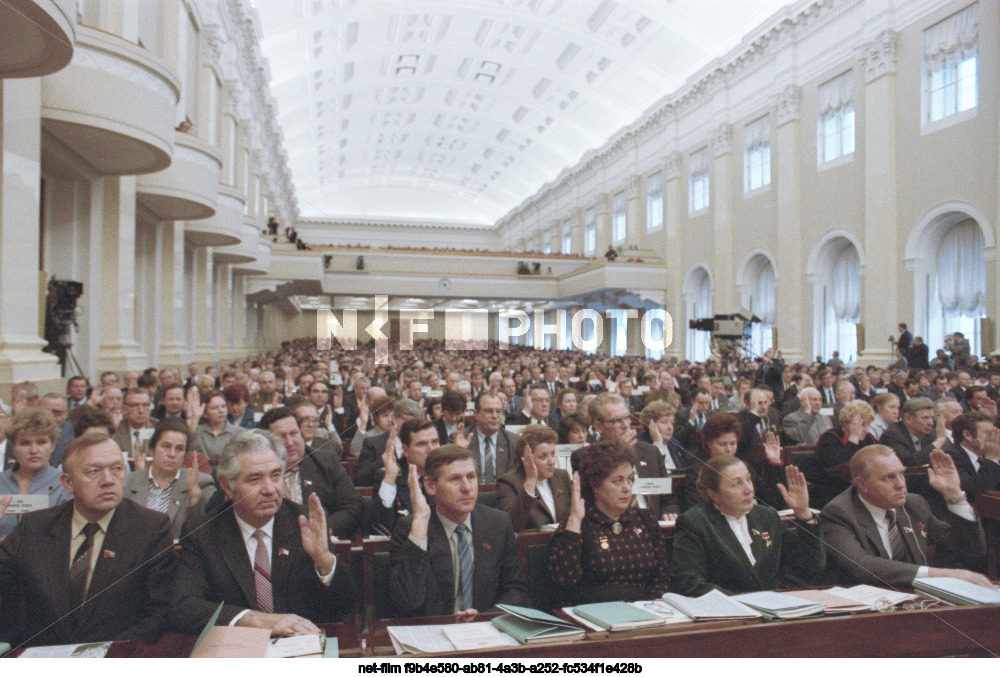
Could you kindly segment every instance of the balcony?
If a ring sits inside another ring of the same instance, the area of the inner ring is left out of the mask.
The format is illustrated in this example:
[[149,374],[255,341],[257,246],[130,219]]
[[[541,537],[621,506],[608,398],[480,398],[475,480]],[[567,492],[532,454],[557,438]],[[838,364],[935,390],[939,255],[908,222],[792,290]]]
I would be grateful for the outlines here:
[[241,229],[241,240],[239,244],[215,248],[213,254],[216,261],[220,263],[237,264],[243,264],[255,261],[257,257],[257,247],[260,236],[256,220],[245,216]]
[[175,135],[174,120],[179,94],[178,81],[159,58],[144,49],[117,36],[84,26],[77,26],[76,47],[69,66],[41,80],[41,113],[43,128],[57,138],[102,175],[132,175],[156,172],[167,168],[171,163]]
[[16,78],[39,77],[55,73],[68,65],[74,53],[76,0],[4,0],[0,5],[0,78]]
[[171,164],[166,170],[141,176],[137,180],[138,201],[155,214],[158,219],[166,221],[203,219],[215,215],[221,164],[221,157],[215,149],[197,138],[186,133],[174,132],[174,151]]
[[259,237],[256,243],[256,248],[257,254],[255,260],[244,264],[237,264],[234,268],[234,274],[240,274],[255,275],[268,274],[270,270],[271,248],[271,242],[268,238]]
[[240,244],[243,239],[243,234],[245,197],[241,191],[225,185],[215,184],[217,188],[216,211],[213,216],[199,220],[185,222],[185,238],[188,243],[197,247],[207,246],[220,247]]

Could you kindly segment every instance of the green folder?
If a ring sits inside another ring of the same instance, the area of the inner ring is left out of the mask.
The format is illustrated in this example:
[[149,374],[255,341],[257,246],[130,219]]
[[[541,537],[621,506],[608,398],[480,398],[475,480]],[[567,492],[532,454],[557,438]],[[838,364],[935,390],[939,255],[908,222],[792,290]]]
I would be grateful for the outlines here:
[[625,602],[605,602],[588,604],[577,606],[572,609],[573,613],[599,626],[612,631],[627,630],[665,624],[665,619]]
[[10,643],[0,642],[0,657],[7,653],[12,649]]
[[573,624],[546,613],[533,609],[511,605],[501,604],[497,607],[508,613],[495,618],[491,621],[496,628],[513,637],[523,644],[576,639],[581,639],[586,635],[582,629]]
[[220,602],[216,610],[204,627],[197,639],[190,654],[193,655],[200,645],[205,639],[211,629],[215,624],[224,606],[225,602]]

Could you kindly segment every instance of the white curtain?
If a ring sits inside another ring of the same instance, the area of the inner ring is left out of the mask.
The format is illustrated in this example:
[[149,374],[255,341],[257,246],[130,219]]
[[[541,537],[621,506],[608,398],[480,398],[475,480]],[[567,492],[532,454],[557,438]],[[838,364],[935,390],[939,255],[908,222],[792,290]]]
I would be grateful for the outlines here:
[[979,5],[976,3],[926,30],[924,34],[924,56],[928,62],[945,67],[951,66],[977,54]]
[[971,317],[981,317],[985,301],[985,266],[983,254],[984,238],[978,225],[973,219],[967,219],[951,227],[943,238],[938,251],[937,264],[937,274],[939,298],[943,311],[949,315],[959,314]]
[[662,172],[659,172],[648,177],[647,186],[647,194],[650,196],[659,196],[662,192]]
[[689,173],[692,175],[696,175],[708,172],[708,166],[709,160],[707,147],[703,149],[692,154],[689,159]]
[[821,85],[818,91],[818,112],[820,118],[836,111],[853,102],[853,74],[851,70]]
[[752,148],[769,145],[769,116],[765,116],[747,125],[745,131],[745,148]]
[[775,321],[775,295],[774,268],[770,261],[765,260],[759,268],[753,300],[753,313],[761,319],[763,325],[772,326]]
[[848,244],[843,248],[834,261],[832,270],[831,291],[831,298],[835,319],[839,322],[844,321],[854,323],[860,322],[860,292],[859,261],[857,253],[853,245]]

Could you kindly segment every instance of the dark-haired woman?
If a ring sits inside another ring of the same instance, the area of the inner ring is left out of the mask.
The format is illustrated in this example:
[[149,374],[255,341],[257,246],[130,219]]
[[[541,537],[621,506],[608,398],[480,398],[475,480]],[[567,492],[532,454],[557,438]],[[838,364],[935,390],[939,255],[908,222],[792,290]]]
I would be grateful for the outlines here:
[[578,472],[574,474],[570,514],[550,541],[549,572],[552,581],[561,588],[566,602],[572,604],[619,600],[632,601],[657,598],[668,590],[668,577],[666,553],[656,518],[646,510],[630,507],[636,456],[628,445],[618,440],[599,442],[584,449]]

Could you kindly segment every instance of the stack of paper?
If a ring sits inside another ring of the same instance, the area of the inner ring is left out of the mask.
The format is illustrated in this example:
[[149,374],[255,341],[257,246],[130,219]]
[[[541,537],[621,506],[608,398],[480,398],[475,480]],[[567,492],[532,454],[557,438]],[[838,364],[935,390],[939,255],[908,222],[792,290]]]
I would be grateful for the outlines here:
[[797,599],[819,603],[825,607],[827,615],[856,613],[871,610],[871,606],[822,590],[809,589],[790,592],[781,592],[780,594],[793,597]]
[[697,598],[686,597],[673,593],[667,593],[662,596],[663,600],[696,621],[707,621],[755,618],[760,618],[762,614],[717,590],[713,590]]
[[924,578],[914,580],[913,587],[934,597],[950,603],[962,606],[970,606],[990,604],[1000,604],[1000,591],[995,586],[989,588],[952,577],[938,577],[934,578]]
[[761,591],[736,595],[732,598],[761,613],[766,620],[782,620],[822,616],[824,612],[824,605],[822,604],[770,591]]
[[501,632],[488,622],[480,622],[437,625],[389,626],[387,630],[397,654],[444,652],[506,646],[518,646],[518,641],[512,637]]
[[889,590],[868,585],[859,585],[849,588],[837,587],[829,588],[827,592],[865,605],[872,610],[882,610],[906,602],[916,600],[918,595]]
[[537,610],[511,605],[498,604],[498,608],[508,613],[492,619],[492,624],[501,631],[513,637],[522,644],[548,642],[565,640],[582,639],[585,633],[578,627],[549,614]]
[[621,631],[666,624],[664,619],[654,614],[625,602],[606,602],[581,605],[572,608],[575,615],[587,620],[605,629],[613,631]]

